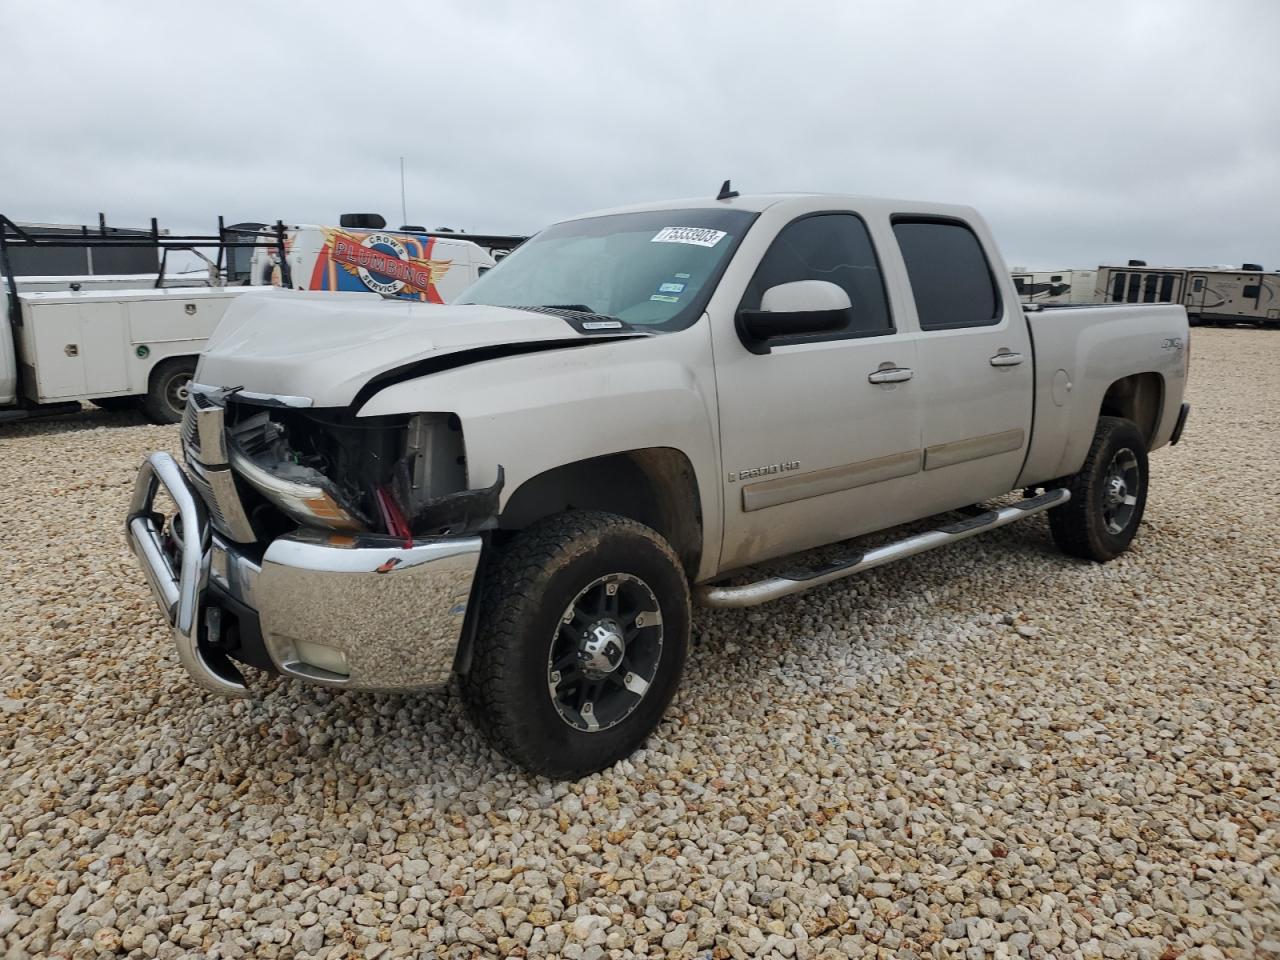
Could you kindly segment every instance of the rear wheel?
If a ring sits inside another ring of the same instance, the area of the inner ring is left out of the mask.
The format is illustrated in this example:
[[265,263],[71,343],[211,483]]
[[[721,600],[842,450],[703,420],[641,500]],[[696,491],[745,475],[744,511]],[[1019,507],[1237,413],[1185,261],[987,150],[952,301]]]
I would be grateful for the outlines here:
[[190,383],[194,375],[196,364],[195,358],[174,358],[158,364],[152,371],[148,391],[142,401],[143,410],[155,424],[173,424],[181,422],[185,410]]
[[609,766],[637,749],[657,726],[678,685],[685,659],[690,623],[690,597],[686,576],[672,548],[654,531],[634,521],[604,512],[575,512],[543,520],[522,532],[506,547],[488,572],[471,666],[461,685],[471,719],[500,752],[530,772],[560,779],[574,779]]
[[1056,543],[1065,553],[1100,562],[1111,560],[1127,549],[1136,533],[1144,512],[1148,486],[1148,464],[1145,440],[1135,424],[1125,418],[1101,417],[1082,470],[1064,483],[1073,496],[1067,504],[1049,512],[1050,526]]

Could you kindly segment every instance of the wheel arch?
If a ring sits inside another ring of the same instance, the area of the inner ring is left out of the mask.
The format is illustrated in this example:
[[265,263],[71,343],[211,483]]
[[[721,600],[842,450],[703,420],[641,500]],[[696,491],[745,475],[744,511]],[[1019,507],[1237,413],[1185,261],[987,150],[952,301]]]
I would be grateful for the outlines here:
[[154,385],[157,379],[166,368],[171,368],[179,364],[189,364],[193,370],[198,366],[199,358],[199,353],[185,354],[180,353],[161,357],[155,361],[147,372],[148,388]]
[[499,517],[500,530],[518,531],[545,517],[572,510],[597,510],[622,515],[653,528],[669,542],[691,578],[697,574],[703,551],[703,520],[699,487],[691,461],[683,451],[668,447],[648,447],[593,457],[560,465],[526,479],[509,497]]
[[1155,372],[1146,372],[1129,375],[1113,382],[1106,391],[1101,402],[1098,417],[1110,416],[1128,419],[1138,427],[1148,448],[1152,448],[1160,423],[1160,417],[1164,405],[1165,387],[1164,376]]

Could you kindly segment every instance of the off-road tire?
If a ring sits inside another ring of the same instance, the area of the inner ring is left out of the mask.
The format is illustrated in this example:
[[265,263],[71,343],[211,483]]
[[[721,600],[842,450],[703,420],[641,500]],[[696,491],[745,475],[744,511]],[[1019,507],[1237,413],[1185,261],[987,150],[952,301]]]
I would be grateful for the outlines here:
[[[1125,551],[1133,540],[1143,516],[1149,484],[1148,460],[1145,439],[1135,423],[1123,418],[1102,416],[1099,421],[1089,452],[1080,471],[1062,483],[1071,493],[1071,501],[1049,512],[1050,529],[1058,547],[1069,555],[1101,562],[1109,561]],[[1136,501],[1121,530],[1116,532],[1109,529],[1105,513],[1109,473],[1116,458],[1126,450],[1131,452],[1139,478]]]
[[[679,684],[687,651],[691,615],[689,586],[682,565],[670,545],[657,532],[631,519],[603,512],[574,511],[545,519],[528,527],[498,551],[485,572],[478,623],[469,670],[460,680],[463,698],[472,721],[499,752],[529,772],[557,779],[575,779],[608,767],[635,751],[657,727]],[[661,651],[652,681],[631,713],[608,729],[586,732],[572,726],[560,713],[548,684],[549,652],[567,606],[593,581],[616,573],[638,578],[653,592],[662,616]]]
[[185,386],[194,376],[196,365],[195,358],[173,358],[160,363],[151,371],[148,393],[142,397],[141,405],[145,414],[153,422],[159,424],[175,424],[181,422],[185,407]]

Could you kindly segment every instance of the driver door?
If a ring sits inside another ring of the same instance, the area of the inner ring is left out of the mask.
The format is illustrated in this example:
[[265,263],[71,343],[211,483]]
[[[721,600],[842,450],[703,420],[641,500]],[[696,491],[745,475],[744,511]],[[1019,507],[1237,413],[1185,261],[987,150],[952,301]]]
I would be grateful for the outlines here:
[[848,326],[840,331],[772,340],[766,352],[753,352],[731,323],[716,324],[713,331],[720,416],[725,515],[721,569],[729,569],[857,535],[914,518],[913,491],[921,464],[921,412],[915,374],[915,337],[896,328],[872,238],[865,222],[853,212],[821,212],[795,219],[778,233],[749,284],[738,309],[758,309],[766,289],[796,280],[825,280],[846,290],[853,308]]

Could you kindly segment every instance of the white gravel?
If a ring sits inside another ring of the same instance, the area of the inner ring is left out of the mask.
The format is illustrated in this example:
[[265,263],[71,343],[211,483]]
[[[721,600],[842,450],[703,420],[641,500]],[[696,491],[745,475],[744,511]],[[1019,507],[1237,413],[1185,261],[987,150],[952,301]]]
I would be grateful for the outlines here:
[[1042,518],[758,611],[700,615],[685,687],[651,747],[610,771],[569,786],[529,780],[486,750],[465,722],[456,697],[342,695],[266,679],[256,701],[226,703],[188,684],[122,539],[121,516],[137,462],[149,448],[176,446],[176,431],[97,411],[54,422],[0,426],[0,956],[171,957],[627,956],[1260,958],[1280,956],[1280,494],[1280,332],[1195,330],[1191,421],[1184,444],[1154,456],[1153,498],[1133,552],[1105,567],[1070,561],[1053,550]]

